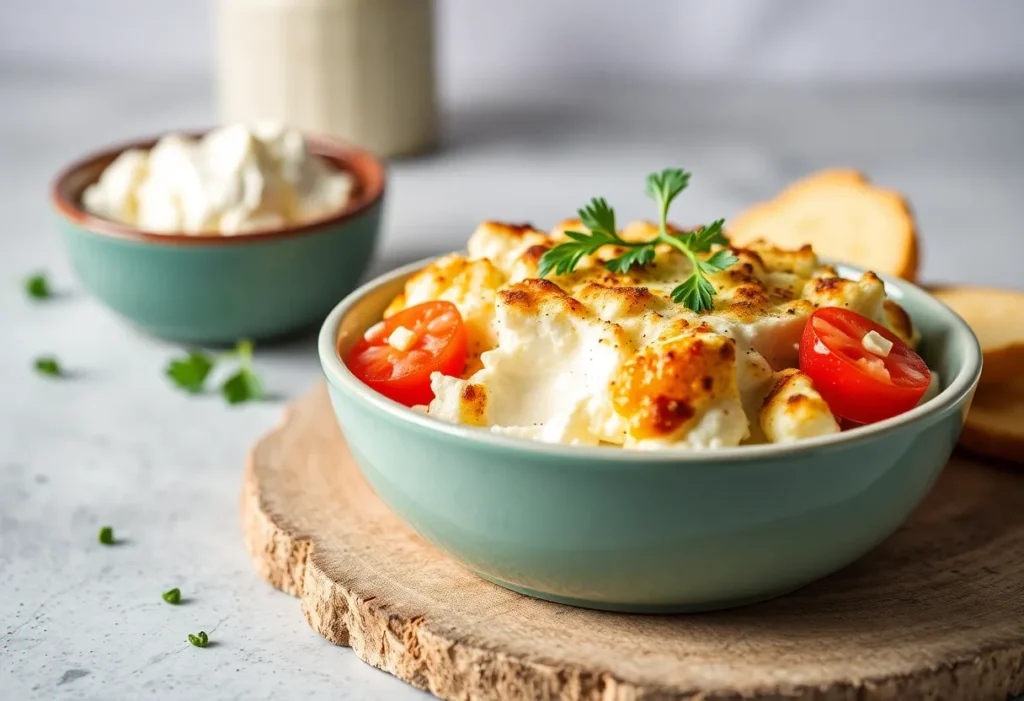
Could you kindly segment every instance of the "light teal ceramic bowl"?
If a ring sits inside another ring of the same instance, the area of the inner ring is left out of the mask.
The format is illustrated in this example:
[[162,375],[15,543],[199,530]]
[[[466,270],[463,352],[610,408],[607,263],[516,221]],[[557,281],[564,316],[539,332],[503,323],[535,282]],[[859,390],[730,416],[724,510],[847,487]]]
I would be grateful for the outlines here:
[[[338,358],[376,320],[407,277],[426,263],[422,261],[379,278],[350,294],[327,317],[319,337],[319,353],[335,412],[351,450],[376,493],[418,533],[484,578],[520,593],[567,604],[618,611],[675,612],[719,609],[760,601],[795,590],[855,561],[894,531],[924,498],[952,452],[980,375],[981,355],[977,340],[963,320],[920,288],[899,280],[885,279],[891,296],[905,306],[923,334],[920,352],[943,381],[939,396],[903,415],[877,424],[797,444],[748,446],[706,452],[628,451],[617,448],[552,445],[495,435],[483,429],[447,424],[412,411],[370,390],[353,376]],[[856,269],[841,267],[843,275],[860,274]]]
[[174,235],[148,233],[94,216],[84,210],[80,200],[86,187],[97,180],[102,169],[126,148],[150,148],[156,139],[118,146],[74,163],[57,176],[52,186],[52,200],[67,253],[81,284],[108,307],[146,333],[182,342],[224,344],[241,338],[262,339],[273,338],[316,327],[338,299],[352,291],[364,275],[377,245],[384,196],[385,168],[371,153],[324,137],[306,137],[308,150],[355,175],[358,185],[350,205],[337,215],[298,227],[253,232],[231,237]]

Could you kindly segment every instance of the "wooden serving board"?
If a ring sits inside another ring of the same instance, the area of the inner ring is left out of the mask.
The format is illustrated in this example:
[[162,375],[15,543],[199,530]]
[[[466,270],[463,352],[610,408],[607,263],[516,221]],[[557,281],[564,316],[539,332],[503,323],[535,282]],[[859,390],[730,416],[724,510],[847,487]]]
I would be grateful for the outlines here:
[[349,646],[366,662],[445,699],[543,699],[613,701],[686,699],[929,700],[999,700],[1024,690],[1024,474],[955,457],[927,500],[901,530],[856,564],[794,594],[759,605],[710,614],[666,616],[613,614],[558,605],[515,594],[478,578],[413,533],[373,494],[348,451],[322,386],[290,406],[281,425],[252,448],[241,495],[245,538],[261,575],[274,586],[301,598],[302,611],[313,629],[332,642]]

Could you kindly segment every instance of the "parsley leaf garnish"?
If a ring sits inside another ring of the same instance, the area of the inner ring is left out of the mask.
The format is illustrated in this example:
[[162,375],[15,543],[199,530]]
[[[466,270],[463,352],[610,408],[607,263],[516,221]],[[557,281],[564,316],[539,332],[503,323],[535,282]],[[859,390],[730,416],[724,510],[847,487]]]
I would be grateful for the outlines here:
[[174,605],[178,605],[181,600],[181,594],[180,589],[174,588],[162,594],[163,600],[168,603]]
[[35,370],[41,374],[53,377],[57,377],[62,375],[62,370],[57,358],[50,356],[43,356],[35,359],[34,364]]
[[229,404],[236,404],[261,398],[263,394],[262,385],[259,378],[252,370],[243,368],[226,380],[221,388],[222,393]]
[[709,273],[715,273],[723,270],[735,263],[737,259],[731,255],[728,250],[723,249],[717,251],[709,258],[700,262],[701,269]]
[[686,280],[672,291],[673,301],[681,302],[689,308],[698,311],[713,308],[712,298],[715,293],[715,288],[703,275],[693,274]]
[[[584,256],[593,254],[605,245],[629,246],[630,244],[619,237],[616,231],[614,211],[603,198],[593,198],[591,203],[578,211],[579,219],[591,232],[587,233],[568,231],[565,235],[571,240],[546,252],[539,261],[539,276],[544,277],[552,270],[559,275],[571,272]],[[627,265],[622,272],[629,269]]]
[[708,253],[713,245],[728,246],[729,242],[722,233],[723,219],[684,235],[670,234],[668,230],[668,211],[673,200],[687,187],[691,174],[681,169],[667,169],[659,173],[651,173],[646,180],[645,192],[657,204],[659,212],[659,232],[653,240],[639,242],[623,240],[616,231],[614,211],[603,198],[594,198],[589,205],[578,211],[581,222],[590,230],[589,234],[578,232],[565,232],[569,240],[546,251],[539,261],[538,275],[543,278],[553,271],[557,276],[572,272],[585,256],[594,254],[605,245],[613,245],[628,249],[603,264],[609,271],[625,274],[635,265],[643,266],[654,260],[656,244],[667,244],[682,252],[689,259],[693,271],[690,277],[671,291],[672,300],[698,313],[713,309],[716,290],[704,275],[720,272],[738,261],[727,249],[718,250],[705,260],[700,258],[698,254]]
[[33,299],[45,299],[52,296],[46,276],[41,273],[37,273],[26,279],[25,284],[26,293]]
[[188,392],[194,394],[201,392],[204,386],[206,379],[214,365],[214,361],[207,355],[199,351],[191,351],[183,358],[173,359],[166,369],[167,376],[178,386]]
[[651,262],[655,256],[655,249],[654,245],[643,245],[628,250],[621,255],[609,261],[605,264],[608,269],[616,273],[626,274],[632,266],[636,265],[641,266]]
[[240,369],[226,380],[221,387],[221,392],[230,405],[262,398],[264,394],[261,380],[252,368],[252,342],[247,340],[242,340],[236,346],[235,353],[240,362]]
[[186,356],[171,360],[164,372],[176,386],[193,395],[200,393],[205,389],[207,379],[214,368],[220,361],[236,359],[240,367],[223,382],[220,388],[222,394],[230,404],[236,404],[251,400],[260,399],[264,396],[262,381],[252,367],[253,343],[245,338],[237,342],[234,351],[216,357],[198,350],[190,350]]
[[196,635],[188,634],[188,641],[194,646],[203,648],[208,646],[209,640],[207,633],[201,631]]

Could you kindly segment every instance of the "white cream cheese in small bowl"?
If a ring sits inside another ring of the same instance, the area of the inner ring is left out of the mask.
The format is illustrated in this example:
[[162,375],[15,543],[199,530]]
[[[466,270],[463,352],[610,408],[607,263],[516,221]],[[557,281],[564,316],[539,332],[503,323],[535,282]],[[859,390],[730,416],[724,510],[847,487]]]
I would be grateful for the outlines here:
[[83,194],[84,209],[97,216],[153,233],[204,235],[231,235],[305,224],[341,211],[349,203],[356,182],[351,174],[334,168],[325,160],[307,150],[301,132],[272,122],[252,125],[234,124],[215,129],[198,138],[174,133],[163,136],[151,149],[127,149],[104,169],[97,182],[89,186]]

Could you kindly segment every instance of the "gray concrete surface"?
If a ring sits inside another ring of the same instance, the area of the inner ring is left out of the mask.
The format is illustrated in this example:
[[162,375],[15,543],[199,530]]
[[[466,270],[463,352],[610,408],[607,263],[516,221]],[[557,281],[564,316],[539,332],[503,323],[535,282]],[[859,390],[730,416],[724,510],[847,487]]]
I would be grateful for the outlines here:
[[[242,545],[238,513],[240,477],[246,448],[277,421],[282,400],[230,408],[216,396],[193,398],[173,390],[163,376],[164,364],[179,348],[138,334],[80,290],[63,255],[46,197],[50,178],[64,162],[101,145],[162,130],[209,124],[213,115],[206,79],[163,78],[44,69],[21,65],[0,67],[0,340],[0,699],[270,698],[410,699],[424,696],[315,636],[302,619],[297,601],[269,588],[255,574]],[[1024,285],[1019,211],[1024,197],[1024,83],[830,88],[620,85],[599,81],[587,84],[478,88],[446,94],[446,144],[434,155],[392,164],[383,247],[375,271],[462,244],[479,219],[504,218],[549,226],[594,195],[605,195],[626,217],[650,214],[642,194],[643,176],[652,169],[678,164],[694,171],[693,185],[674,210],[682,222],[730,215],[802,174],[826,165],[861,166],[878,181],[909,193],[924,235],[923,276],[932,281]],[[321,377],[311,337],[257,350],[257,366],[272,392],[285,399],[302,393]],[[31,303],[22,293],[21,278],[36,269],[46,269],[60,295],[46,304]],[[42,353],[57,353],[72,376],[53,381],[32,372],[32,359]],[[96,544],[97,529],[110,523],[125,542],[111,549]],[[199,650],[185,642],[188,632],[207,631],[216,645]],[[180,586],[187,603],[169,607],[159,594]]]

